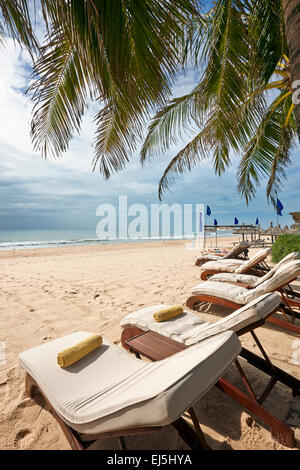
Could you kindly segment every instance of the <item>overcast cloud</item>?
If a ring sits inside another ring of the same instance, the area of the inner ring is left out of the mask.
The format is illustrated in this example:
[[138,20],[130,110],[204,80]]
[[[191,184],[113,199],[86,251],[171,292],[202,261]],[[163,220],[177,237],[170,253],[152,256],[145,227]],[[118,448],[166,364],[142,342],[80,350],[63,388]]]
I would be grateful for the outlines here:
[[[33,150],[29,135],[31,114],[30,98],[24,94],[29,84],[31,70],[29,55],[15,46],[11,40],[7,40],[4,49],[0,49],[0,107],[1,111],[0,140],[0,228],[9,229],[36,228],[72,228],[93,229],[97,223],[96,208],[101,202],[117,203],[119,195],[128,194],[129,202],[150,203],[159,202],[157,196],[158,182],[166,165],[183,144],[173,148],[165,155],[151,161],[142,169],[139,160],[138,151],[124,172],[114,175],[107,183],[97,171],[92,172],[91,166],[93,155],[92,143],[94,138],[95,126],[93,122],[93,115],[97,109],[96,105],[92,104],[84,117],[80,136],[74,136],[69,149],[62,158],[45,160]],[[218,219],[219,224],[232,223],[235,215],[241,222],[254,223],[257,216],[265,227],[271,220],[276,221],[276,215],[271,205],[267,205],[264,184],[259,191],[256,200],[247,207],[236,192],[236,161],[222,178],[215,176],[209,160],[193,171],[178,177],[170,192],[165,195],[163,202],[200,203],[209,204],[212,210],[212,216]],[[293,154],[293,165],[289,171],[285,189],[278,195],[284,206],[284,216],[280,218],[280,223],[290,225],[292,220],[288,212],[300,210],[299,186],[300,172],[299,145]],[[180,76],[174,90],[174,96],[179,96],[191,90],[196,83],[197,73],[191,69]]]

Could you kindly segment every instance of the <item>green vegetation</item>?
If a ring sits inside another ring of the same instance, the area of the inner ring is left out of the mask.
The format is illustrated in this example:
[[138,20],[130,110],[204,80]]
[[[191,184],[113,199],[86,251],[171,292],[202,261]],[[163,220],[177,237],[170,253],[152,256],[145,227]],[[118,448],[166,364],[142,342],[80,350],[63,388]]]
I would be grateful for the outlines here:
[[272,248],[272,261],[275,263],[279,262],[283,258],[290,253],[297,251],[300,251],[300,234],[285,234],[287,235],[282,235],[277,239]]

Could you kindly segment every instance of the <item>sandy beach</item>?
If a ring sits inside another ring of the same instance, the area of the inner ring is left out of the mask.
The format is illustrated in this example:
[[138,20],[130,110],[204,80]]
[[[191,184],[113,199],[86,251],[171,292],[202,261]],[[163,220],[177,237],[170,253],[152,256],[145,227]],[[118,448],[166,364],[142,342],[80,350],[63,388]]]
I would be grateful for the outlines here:
[[[171,242],[136,243],[27,250],[4,251],[0,253],[0,291],[2,301],[0,307],[0,340],[6,343],[6,363],[0,365],[0,449],[69,449],[69,445],[53,417],[24,394],[24,373],[18,365],[18,354],[24,350],[80,329],[101,334],[120,345],[120,319],[134,310],[157,303],[184,304],[192,286],[199,282],[199,268],[193,264],[198,251],[186,249],[185,242]],[[214,449],[286,449],[273,439],[268,429],[252,419],[242,407],[214,387],[197,403],[195,408],[209,445]],[[257,330],[257,334],[275,364],[299,378],[300,366],[292,362],[297,336],[267,324]],[[266,401],[266,407],[286,423],[300,428],[300,397],[294,399],[289,390],[281,385],[277,385]],[[170,425],[161,432],[127,438],[128,449],[182,449],[187,448]],[[267,377],[245,364],[245,369],[254,382],[255,389],[259,392]],[[215,322],[222,314],[222,309],[210,306],[206,308],[198,315]],[[118,447],[115,439],[104,439],[91,446],[98,449],[114,449]],[[251,335],[243,335],[242,341],[249,349],[256,350]],[[237,371],[232,367],[226,374],[234,383],[238,383]],[[230,246],[233,238],[228,237],[218,240],[219,246]]]

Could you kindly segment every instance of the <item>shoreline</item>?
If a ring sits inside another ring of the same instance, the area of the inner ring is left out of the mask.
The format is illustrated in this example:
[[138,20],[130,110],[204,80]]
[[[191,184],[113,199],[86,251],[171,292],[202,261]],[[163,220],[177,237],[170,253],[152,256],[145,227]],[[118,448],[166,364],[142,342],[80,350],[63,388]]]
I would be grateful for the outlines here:
[[[65,239],[57,240],[30,240],[8,241],[0,241],[0,252],[5,251],[33,250],[38,249],[66,247],[88,246],[111,245],[142,243],[183,242],[190,243],[200,239],[193,236],[182,238],[172,237],[174,238],[162,238],[126,239],[114,239],[110,240],[98,239],[75,239],[63,240]],[[218,240],[232,238],[232,237],[236,238],[238,236],[231,233],[226,234],[222,233],[218,238]],[[215,235],[206,235],[205,239],[210,241],[216,239]]]
[[[152,247],[160,248],[167,245],[176,246],[189,245],[194,243],[196,239],[190,239],[182,240],[166,239],[164,240],[132,241],[107,243],[103,242],[92,244],[83,244],[73,245],[63,244],[59,246],[54,246],[34,248],[2,249],[0,251],[0,258],[15,257],[20,257],[41,256],[77,253],[82,250],[84,252],[88,252],[117,251],[125,249],[149,248]],[[231,248],[234,242],[238,242],[240,238],[236,235],[229,235],[227,236],[218,237],[218,244],[217,248]],[[210,241],[206,244],[205,249],[211,249],[216,248],[214,243],[215,237],[205,238]],[[198,246],[194,249],[187,249],[187,251],[193,251],[196,256],[201,250]]]

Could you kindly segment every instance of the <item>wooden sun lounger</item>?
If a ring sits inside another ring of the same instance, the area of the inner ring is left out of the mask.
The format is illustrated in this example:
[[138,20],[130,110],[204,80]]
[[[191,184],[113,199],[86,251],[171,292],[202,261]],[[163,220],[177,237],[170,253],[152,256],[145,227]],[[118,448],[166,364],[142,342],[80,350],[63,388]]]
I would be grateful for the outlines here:
[[[243,273],[243,274],[254,275],[258,277],[261,277],[265,275],[271,269],[265,260],[260,260],[256,265],[251,267],[244,272]],[[210,266],[209,268],[205,267],[205,264],[202,265],[202,270],[200,275],[200,279],[205,281],[207,280],[212,276],[221,272],[224,272],[217,269],[212,269]],[[232,271],[227,271],[230,272]]]
[[[108,438],[112,437],[117,438],[120,450],[127,450],[124,436],[137,435],[156,432],[161,430],[163,426],[140,427],[132,429],[90,435],[86,434],[81,434],[66,424],[63,420],[57,413],[34,379],[27,373],[25,381],[25,389],[27,396],[35,400],[40,404],[38,397],[42,397],[46,409],[51,413],[58,423],[64,434],[72,450],[86,450],[95,442],[100,439]],[[179,418],[171,424],[176,430],[184,442],[193,450],[210,450],[201,429],[193,407],[191,407],[188,412],[195,428],[193,429],[183,417]]]
[[[270,269],[268,265],[264,266],[261,262],[261,264],[254,267],[246,271],[245,274],[252,275],[259,277],[261,277],[269,271]],[[216,274],[220,274],[220,271],[215,269],[204,269],[206,270],[202,270],[200,275],[200,279],[204,281],[209,280],[210,277]]]
[[[296,334],[300,335],[300,326],[295,324],[295,318],[300,319],[300,313],[292,308],[293,307],[300,309],[300,301],[295,300],[295,297],[299,298],[300,294],[296,293],[290,294],[287,289],[285,284],[275,289],[281,294],[282,302],[280,305],[280,309],[285,320],[283,320],[274,316],[275,312],[266,319],[269,322]],[[189,297],[186,302],[187,307],[192,310],[196,310],[195,306],[202,302],[215,304],[234,310],[240,309],[243,305],[217,296],[207,295],[202,294],[200,295],[193,295]],[[248,287],[240,283],[231,283],[243,287]],[[289,297],[293,294],[293,298]],[[294,278],[291,282],[295,280]]]
[[[232,259],[236,259],[247,260],[248,258],[249,248],[251,247],[251,243],[245,244],[247,243],[239,243],[231,249],[228,253],[213,253],[215,252],[209,253],[204,253],[203,256],[210,255],[219,257],[221,259],[228,260]],[[201,256],[196,259],[195,265],[198,266],[202,264]],[[230,254],[232,251],[232,255]]]
[[[300,381],[279,368],[274,366],[254,332],[254,329],[264,324],[267,317],[241,330],[236,334],[240,336],[248,332],[251,334],[261,353],[263,358],[242,347],[240,355],[244,360],[269,376],[269,380],[265,388],[259,397],[257,397],[245,373],[239,360],[235,360],[235,365],[243,383],[246,388],[247,394],[222,377],[215,385],[240,404],[265,424],[270,430],[275,439],[287,447],[292,448],[295,446],[295,437],[293,429],[281,421],[266,409],[262,405],[278,381],[291,389],[293,396],[300,395]],[[122,332],[121,338],[123,347],[132,352],[139,358],[144,356],[153,361],[162,360],[188,347],[187,346],[150,330],[145,331],[135,326],[125,326]],[[269,317],[274,313],[270,312]]]

